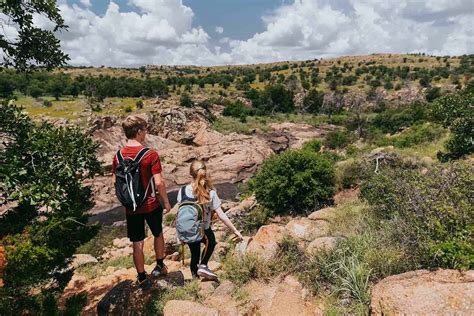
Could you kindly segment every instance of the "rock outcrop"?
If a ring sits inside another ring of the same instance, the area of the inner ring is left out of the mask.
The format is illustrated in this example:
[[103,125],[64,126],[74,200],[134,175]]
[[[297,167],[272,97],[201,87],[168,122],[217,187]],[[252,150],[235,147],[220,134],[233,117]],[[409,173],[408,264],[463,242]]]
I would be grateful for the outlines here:
[[376,284],[372,291],[371,308],[371,315],[471,315],[474,310],[474,270],[471,270],[463,272],[455,270],[440,270],[435,271],[419,270],[405,273],[388,277]]
[[271,259],[277,253],[279,246],[279,242],[284,238],[285,229],[282,227],[275,224],[271,224],[269,225],[265,225],[259,228],[259,229],[255,235],[249,243],[245,251],[247,253],[253,253],[260,256],[265,259]]

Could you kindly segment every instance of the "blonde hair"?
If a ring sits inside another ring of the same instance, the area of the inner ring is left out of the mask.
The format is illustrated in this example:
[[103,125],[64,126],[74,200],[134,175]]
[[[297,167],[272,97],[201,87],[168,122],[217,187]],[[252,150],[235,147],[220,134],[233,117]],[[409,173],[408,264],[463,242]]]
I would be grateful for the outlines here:
[[125,135],[127,139],[131,139],[135,138],[139,130],[143,130],[147,128],[147,121],[144,119],[140,117],[135,115],[130,115],[132,116],[128,116],[123,122],[122,125]]
[[190,173],[193,178],[192,188],[193,190],[193,194],[197,199],[200,204],[209,203],[211,199],[210,194],[211,189],[214,189],[212,182],[207,172],[206,166],[204,162],[200,160],[194,160],[191,164],[190,169]]

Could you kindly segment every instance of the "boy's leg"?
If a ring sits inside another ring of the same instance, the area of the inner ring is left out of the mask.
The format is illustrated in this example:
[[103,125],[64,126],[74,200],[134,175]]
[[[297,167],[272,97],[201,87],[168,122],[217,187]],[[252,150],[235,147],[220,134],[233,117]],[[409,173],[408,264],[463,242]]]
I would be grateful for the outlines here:
[[163,212],[161,207],[149,213],[144,215],[147,223],[151,230],[154,237],[154,245],[155,255],[157,260],[163,260],[165,256],[164,237],[162,231],[162,218]]
[[156,266],[151,273],[155,276],[164,275],[168,273],[167,267],[164,263],[165,253],[165,249],[164,238],[162,230],[162,215],[163,213],[161,208],[159,208],[145,215],[145,218],[149,227],[154,237],[154,246],[156,262]]
[[198,266],[199,261],[200,257],[200,246],[201,242],[199,240],[198,242],[192,243],[188,243],[189,248],[191,253],[191,257],[190,268],[193,278],[197,276]]
[[129,238],[132,243],[133,251],[133,259],[137,272],[139,275],[139,280],[143,279],[145,271],[144,268],[144,255],[143,250],[145,234],[145,225],[144,223],[145,219],[143,214],[136,214],[132,215],[126,215],[127,227],[127,234]]
[[203,250],[201,258],[201,264],[207,265],[209,260],[212,255],[215,248],[216,244],[215,236],[211,228],[205,230],[205,235],[202,241],[205,245],[205,247]]

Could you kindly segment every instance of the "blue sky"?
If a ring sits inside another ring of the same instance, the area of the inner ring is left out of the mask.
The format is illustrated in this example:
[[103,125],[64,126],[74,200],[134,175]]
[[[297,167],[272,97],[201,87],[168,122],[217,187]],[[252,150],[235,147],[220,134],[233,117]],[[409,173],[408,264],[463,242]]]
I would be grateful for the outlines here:
[[[146,64],[177,64],[212,65],[257,63],[290,60],[301,60],[348,55],[362,55],[376,53],[406,53],[423,52],[435,55],[457,55],[473,53],[474,45],[474,7],[471,0],[433,0],[429,1],[409,0],[386,1],[378,0],[58,0],[59,8],[70,30],[58,34],[63,48],[70,56],[72,65],[138,66]],[[37,19],[38,24],[48,26],[44,19]]]

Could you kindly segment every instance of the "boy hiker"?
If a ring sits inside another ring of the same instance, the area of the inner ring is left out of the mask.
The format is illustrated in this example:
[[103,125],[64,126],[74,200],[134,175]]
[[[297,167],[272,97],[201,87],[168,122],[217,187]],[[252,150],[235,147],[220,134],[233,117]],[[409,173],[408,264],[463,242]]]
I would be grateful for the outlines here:
[[[162,231],[162,216],[170,211],[171,207],[167,196],[165,183],[161,175],[162,169],[159,156],[157,152],[143,145],[147,131],[147,123],[144,119],[137,116],[128,116],[122,124],[127,141],[124,147],[119,150],[113,160],[113,178],[117,196],[126,209],[127,234],[133,245],[133,260],[138,274],[137,281],[142,288],[150,285],[144,266],[144,258],[145,220],[154,236],[154,248],[156,256],[156,266],[151,273],[155,276],[166,275],[168,271],[163,261],[164,257],[164,239]],[[164,205],[164,212],[158,198],[155,194],[157,190]]]

